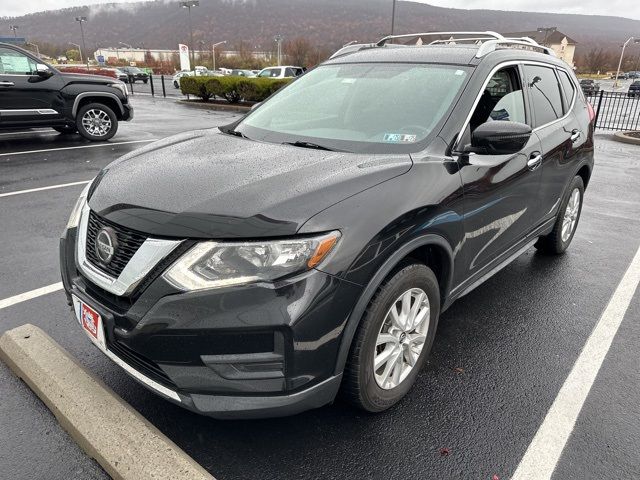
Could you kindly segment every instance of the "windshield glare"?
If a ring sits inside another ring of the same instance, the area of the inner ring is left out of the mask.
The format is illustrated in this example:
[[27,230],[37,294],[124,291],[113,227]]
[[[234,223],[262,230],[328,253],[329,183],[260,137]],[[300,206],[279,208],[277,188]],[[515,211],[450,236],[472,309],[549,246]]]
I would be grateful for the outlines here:
[[377,152],[400,152],[417,150],[417,145],[428,136],[450,108],[464,84],[469,72],[466,67],[418,64],[372,64],[342,64],[321,66],[305,75],[277,94],[246,117],[236,126],[236,130],[255,140],[277,143],[302,141],[311,142],[335,150]]

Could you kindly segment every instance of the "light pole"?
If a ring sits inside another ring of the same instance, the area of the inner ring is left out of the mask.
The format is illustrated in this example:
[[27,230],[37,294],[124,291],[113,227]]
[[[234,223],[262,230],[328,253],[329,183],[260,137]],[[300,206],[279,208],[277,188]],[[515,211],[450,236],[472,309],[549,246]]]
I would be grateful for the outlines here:
[[80,55],[80,62],[83,63],[83,60],[82,51],[79,44],[73,43],[74,42],[70,42],[68,43],[76,47],[77,47],[78,50]]
[[[395,25],[395,20],[396,4],[396,0],[392,0],[392,8],[391,27],[391,35],[394,35]],[[391,44],[393,41],[393,39],[391,39]]]
[[281,64],[281,45],[284,38],[282,35],[279,34],[274,37],[274,40],[277,44],[277,65],[280,66]]
[[25,42],[25,45],[30,45],[36,48],[36,54],[39,59],[40,57],[39,48],[37,44],[32,43],[28,42]]
[[[83,28],[83,23],[87,21],[87,18],[83,16],[79,16],[81,17],[75,17],[75,20],[80,23],[81,34],[82,38],[82,48],[84,51],[86,60],[87,68],[89,68],[89,57],[86,50],[84,33]],[[81,53],[81,58],[82,56],[82,51]]]
[[16,25],[12,25],[8,28],[13,31],[14,37],[15,38],[17,38],[17,31],[19,28],[20,27]]
[[222,41],[212,45],[212,51],[213,59],[212,64],[214,72],[216,70],[215,61],[216,63],[215,50],[216,46],[227,43],[227,41]]
[[191,52],[191,63],[195,63],[193,49],[193,33],[191,17],[191,8],[199,6],[199,0],[191,0],[189,1],[181,1],[180,4],[181,8],[185,8],[188,9],[188,15],[190,34],[190,43],[189,47]]
[[623,58],[625,50],[627,45],[632,41],[635,43],[640,43],[640,38],[636,38],[632,36],[628,39],[623,44],[618,66],[615,77],[615,79],[613,87],[614,89],[618,88],[618,78],[620,71]]
[[542,44],[544,46],[548,46],[546,45],[549,33],[555,32],[557,29],[557,27],[540,27],[536,29],[538,30],[537,31],[541,33],[544,32],[545,34]]

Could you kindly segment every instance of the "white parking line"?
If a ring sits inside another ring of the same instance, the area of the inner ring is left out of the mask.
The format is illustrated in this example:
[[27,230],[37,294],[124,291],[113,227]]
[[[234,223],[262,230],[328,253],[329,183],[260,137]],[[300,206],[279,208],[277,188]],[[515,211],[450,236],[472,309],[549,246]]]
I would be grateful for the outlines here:
[[632,261],[587,341],[551,407],[513,475],[512,480],[545,480],[551,478],[565,446],[573,430],[575,423],[622,321],[640,281],[640,247]]
[[86,145],[68,147],[64,147],[48,149],[44,149],[25,151],[21,151],[6,153],[0,153],[0,156],[9,156],[25,154],[38,153],[58,151],[78,149],[89,148],[96,148],[100,147],[120,145],[140,143],[151,142],[155,141],[157,139],[149,139],[147,140],[137,140],[131,141],[103,143]]
[[63,289],[62,281],[57,283],[53,284],[43,287],[10,297],[0,300],[0,310],[50,293]]
[[54,189],[67,187],[72,186],[88,184],[91,180],[81,181],[68,183],[36,188],[29,189],[17,191],[8,192],[0,194],[0,198],[5,197],[23,194],[42,191]]

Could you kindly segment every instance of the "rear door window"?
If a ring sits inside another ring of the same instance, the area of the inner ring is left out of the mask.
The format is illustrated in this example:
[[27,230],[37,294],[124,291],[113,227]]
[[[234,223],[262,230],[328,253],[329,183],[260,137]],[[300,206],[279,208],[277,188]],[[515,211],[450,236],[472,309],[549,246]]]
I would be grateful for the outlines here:
[[563,105],[560,87],[558,79],[553,68],[534,65],[525,65],[524,68],[527,85],[534,115],[534,128],[542,126],[561,118],[563,115]]
[[565,101],[564,108],[564,113],[567,113],[573,102],[576,92],[574,84],[571,80],[568,73],[562,70],[558,70],[559,76],[563,88]]

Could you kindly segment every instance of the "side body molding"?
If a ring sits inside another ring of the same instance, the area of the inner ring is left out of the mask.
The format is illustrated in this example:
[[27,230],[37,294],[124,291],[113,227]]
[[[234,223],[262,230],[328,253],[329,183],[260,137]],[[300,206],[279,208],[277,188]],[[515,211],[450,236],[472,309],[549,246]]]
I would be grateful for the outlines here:
[[343,332],[335,368],[335,374],[341,374],[344,369],[353,338],[368,304],[382,282],[391,271],[411,252],[420,247],[428,245],[434,245],[443,248],[447,253],[449,264],[449,277],[442,293],[443,302],[441,309],[446,308],[448,294],[451,290],[454,266],[452,249],[446,239],[439,235],[433,234],[428,234],[413,239],[400,247],[390,256],[367,284],[349,317],[345,328]]

